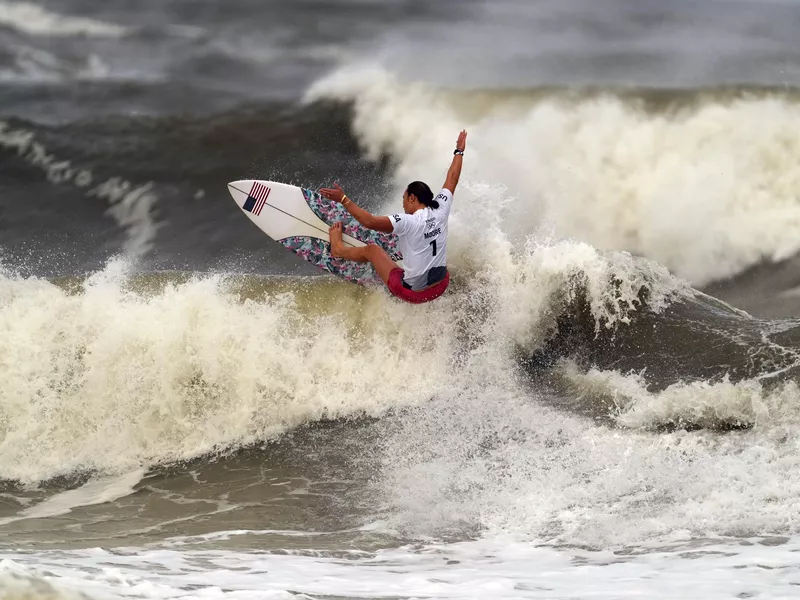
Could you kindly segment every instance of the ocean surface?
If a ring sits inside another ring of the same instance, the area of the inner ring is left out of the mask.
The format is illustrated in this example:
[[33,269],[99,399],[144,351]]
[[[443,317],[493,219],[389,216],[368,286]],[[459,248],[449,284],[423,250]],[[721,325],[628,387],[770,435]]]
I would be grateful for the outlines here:
[[[381,598],[704,599],[800,597],[800,35],[800,1],[442,0],[0,0],[0,600]],[[323,274],[272,242],[240,214],[227,193],[226,182],[244,178],[276,179],[316,189],[336,181],[371,211],[396,211],[405,183],[416,178],[441,185],[460,129],[470,133],[450,226],[451,290],[429,306],[402,305],[381,289],[361,288]]]

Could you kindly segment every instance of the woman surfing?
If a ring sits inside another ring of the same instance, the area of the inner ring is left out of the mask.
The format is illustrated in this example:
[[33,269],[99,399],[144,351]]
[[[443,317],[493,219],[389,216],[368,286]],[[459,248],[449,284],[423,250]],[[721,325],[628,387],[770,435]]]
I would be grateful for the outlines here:
[[448,287],[450,278],[446,260],[448,221],[454,194],[461,172],[467,132],[463,129],[457,139],[454,155],[441,191],[435,197],[428,184],[416,180],[407,186],[403,195],[403,213],[377,217],[360,207],[336,183],[334,188],[322,188],[319,193],[330,200],[341,203],[358,222],[366,228],[386,233],[395,233],[405,269],[398,267],[381,247],[373,244],[356,248],[347,247],[342,243],[342,223],[335,223],[329,230],[332,256],[359,262],[370,262],[393,295],[409,303],[422,303],[431,301],[442,295]]

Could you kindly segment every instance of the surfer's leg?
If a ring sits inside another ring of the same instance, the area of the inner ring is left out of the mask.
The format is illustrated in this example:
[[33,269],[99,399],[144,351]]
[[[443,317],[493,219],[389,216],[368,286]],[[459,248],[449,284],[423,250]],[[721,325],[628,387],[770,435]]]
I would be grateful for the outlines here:
[[383,281],[388,285],[389,277],[392,270],[399,268],[382,248],[376,245],[372,244],[362,247],[353,248],[345,246],[342,241],[342,229],[340,223],[336,223],[330,229],[331,252],[333,256],[358,262],[370,262]]

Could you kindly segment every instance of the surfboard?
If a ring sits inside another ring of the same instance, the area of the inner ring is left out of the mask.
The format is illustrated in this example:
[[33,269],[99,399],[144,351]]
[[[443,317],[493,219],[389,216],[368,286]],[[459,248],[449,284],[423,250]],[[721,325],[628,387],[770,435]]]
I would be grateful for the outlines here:
[[366,229],[352,217],[348,211],[338,203],[330,201],[314,191],[278,182],[259,180],[240,180],[228,183],[228,189],[233,199],[245,215],[268,236],[301,258],[332,274],[362,285],[381,283],[380,278],[369,263],[359,263],[334,257],[330,254],[329,227],[338,221],[342,223],[344,244],[355,248],[371,243],[381,246],[398,265],[402,268],[402,256],[398,249],[396,236]]

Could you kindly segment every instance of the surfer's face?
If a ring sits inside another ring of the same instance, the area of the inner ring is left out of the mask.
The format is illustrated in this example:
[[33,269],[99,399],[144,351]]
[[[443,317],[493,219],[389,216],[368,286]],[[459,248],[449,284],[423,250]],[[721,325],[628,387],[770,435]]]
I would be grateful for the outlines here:
[[406,190],[403,195],[403,209],[406,214],[413,214],[417,208],[418,202],[415,195],[409,195]]

